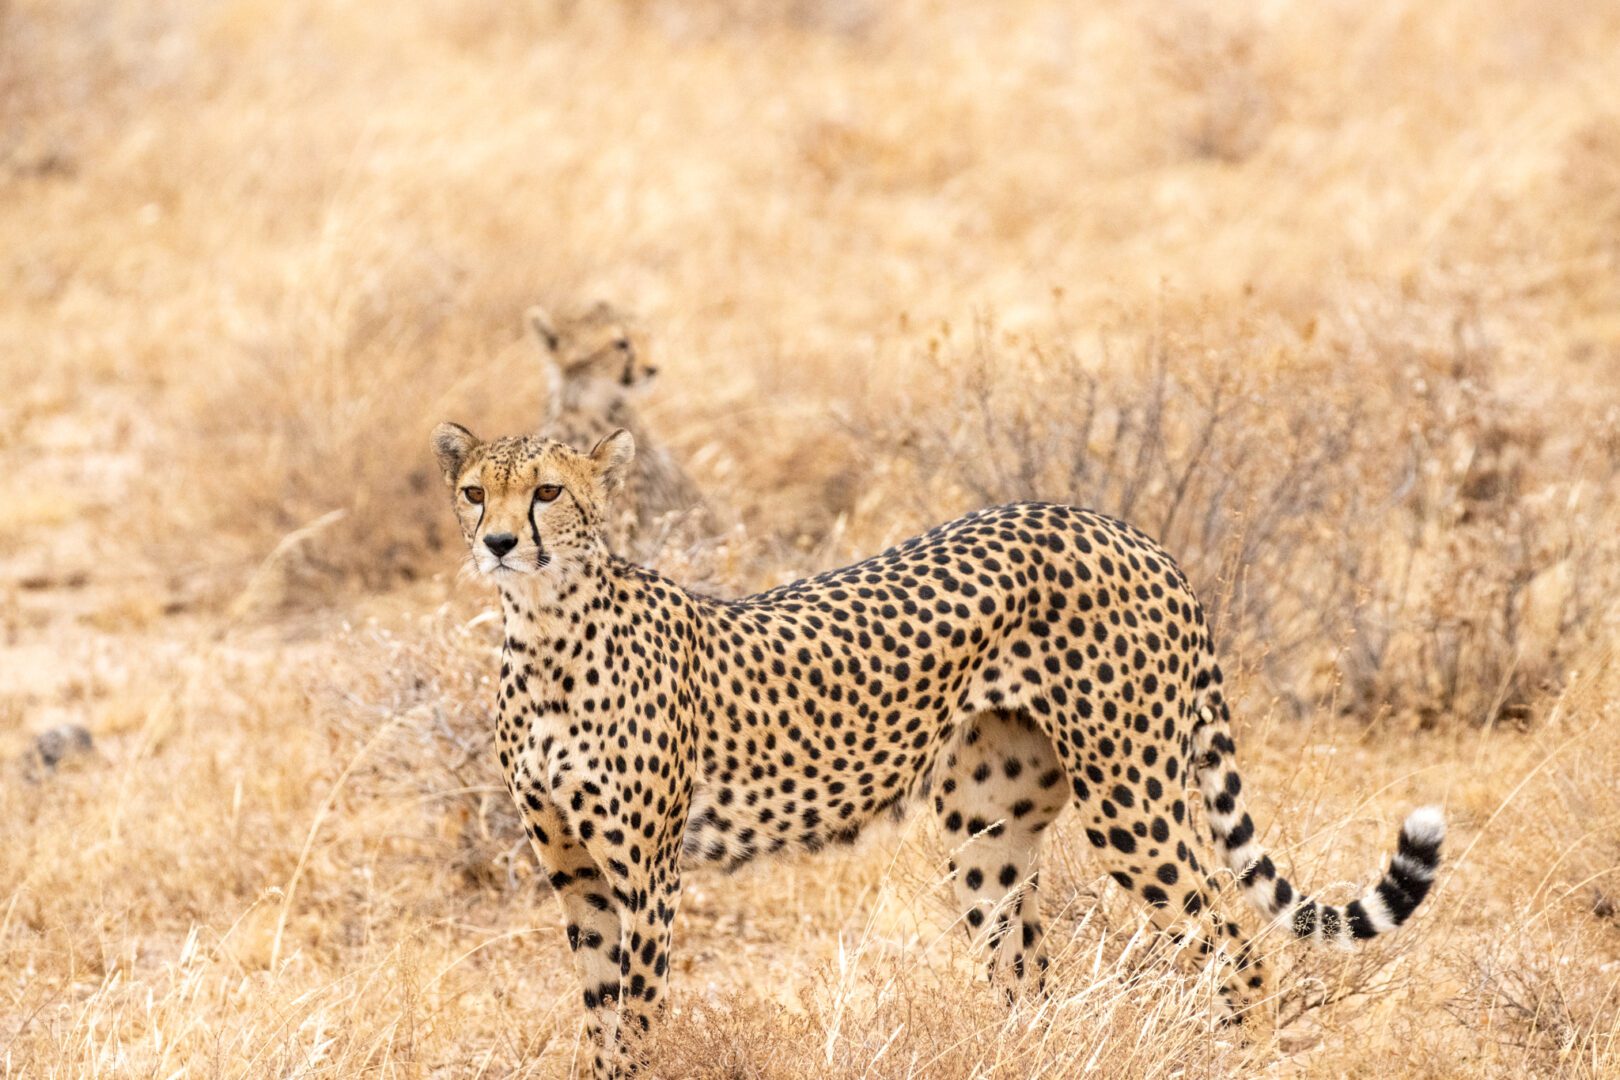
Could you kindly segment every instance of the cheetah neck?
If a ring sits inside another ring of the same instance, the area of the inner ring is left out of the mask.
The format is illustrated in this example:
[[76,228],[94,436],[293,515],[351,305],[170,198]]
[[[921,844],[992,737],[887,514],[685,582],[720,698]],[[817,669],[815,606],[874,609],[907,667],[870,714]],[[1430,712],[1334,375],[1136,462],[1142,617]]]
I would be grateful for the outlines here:
[[[565,381],[561,389],[561,405],[564,410],[584,414],[593,418],[593,426],[628,426],[633,417],[629,404],[627,390],[615,382],[590,378]],[[594,420],[598,417],[602,418],[601,423]]]
[[622,656],[625,629],[639,619],[629,598],[651,573],[615,557],[605,555],[568,566],[566,575],[530,575],[503,582],[501,593],[505,635],[500,684],[497,696],[497,745],[501,765],[516,788],[525,776],[550,778],[548,767],[555,741],[570,730],[595,728],[601,735],[610,732],[614,723],[603,695],[616,656]]
[[533,652],[561,653],[567,651],[565,643],[582,637],[608,608],[612,594],[608,559],[593,557],[579,562],[555,567],[554,571],[527,575],[501,584],[500,593],[507,644],[520,643]]
[[605,558],[556,568],[567,572],[533,574],[503,582],[500,592],[504,624],[504,639],[500,686],[497,698],[497,744],[502,765],[506,770],[544,776],[544,767],[530,757],[537,744],[542,758],[548,750],[550,737],[567,724],[577,694],[585,690],[585,672],[601,665],[610,635],[600,623],[611,614],[607,601],[612,595]]

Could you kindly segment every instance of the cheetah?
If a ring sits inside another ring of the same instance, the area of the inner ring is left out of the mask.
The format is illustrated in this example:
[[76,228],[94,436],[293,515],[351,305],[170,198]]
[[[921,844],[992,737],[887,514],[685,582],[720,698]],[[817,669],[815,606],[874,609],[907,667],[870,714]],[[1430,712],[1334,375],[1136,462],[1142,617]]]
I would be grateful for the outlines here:
[[621,427],[633,433],[638,450],[633,469],[625,477],[625,491],[607,520],[610,549],[643,558],[653,556],[672,530],[686,523],[706,525],[708,514],[702,494],[675,458],[652,438],[632,403],[657,374],[658,368],[647,361],[645,345],[633,319],[604,300],[560,321],[538,306],[529,308],[525,318],[541,353],[547,391],[540,433],[570,445],[591,445],[603,435]]
[[[733,601],[701,596],[609,552],[603,536],[610,502],[634,460],[634,437],[616,430],[587,453],[532,435],[482,442],[463,427],[443,423],[431,440],[477,573],[497,587],[505,630],[496,712],[498,761],[561,907],[583,994],[596,1077],[628,1076],[643,1064],[637,1045],[663,1010],[683,864],[739,866],[759,857],[851,841],[872,821],[927,797],[953,850],[953,885],[966,927],[986,954],[990,979],[1010,1001],[1043,988],[1046,965],[1037,889],[1042,833],[1072,803],[1099,861],[1183,950],[1220,965],[1228,1019],[1266,1015],[1266,966],[1237,923],[1222,914],[1234,891],[1302,939],[1348,944],[1401,926],[1432,888],[1445,826],[1438,808],[1423,807],[1406,818],[1392,862],[1374,889],[1342,907],[1309,899],[1278,873],[1246,811],[1222,681],[1202,608],[1176,562],[1140,530],[1089,509],[1030,502],[977,511],[851,566]],[[1188,801],[1197,787],[1216,858],[1207,862]]]

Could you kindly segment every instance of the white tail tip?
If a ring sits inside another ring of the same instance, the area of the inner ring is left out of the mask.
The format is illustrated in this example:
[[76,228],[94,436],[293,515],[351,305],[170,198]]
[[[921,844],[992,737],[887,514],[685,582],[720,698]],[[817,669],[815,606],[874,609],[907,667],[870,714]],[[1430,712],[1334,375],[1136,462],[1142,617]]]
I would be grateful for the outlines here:
[[1413,840],[1424,845],[1435,845],[1444,839],[1446,828],[1444,816],[1441,807],[1430,805],[1418,808],[1411,812],[1404,822],[1402,831]]

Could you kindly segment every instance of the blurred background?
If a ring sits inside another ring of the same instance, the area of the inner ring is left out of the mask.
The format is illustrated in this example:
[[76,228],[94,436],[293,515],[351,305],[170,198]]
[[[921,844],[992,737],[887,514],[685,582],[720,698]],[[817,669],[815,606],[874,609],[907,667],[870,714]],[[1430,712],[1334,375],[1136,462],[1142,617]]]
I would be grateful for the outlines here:
[[546,382],[521,312],[607,301],[634,315],[658,374],[635,408],[716,509],[717,528],[646,552],[676,579],[735,595],[859,558],[969,508],[1029,497],[1091,505],[1133,520],[1175,552],[1215,615],[1263,837],[1306,882],[1350,895],[1414,801],[1444,800],[1456,831],[1450,875],[1414,930],[1348,959],[1285,947],[1279,1038],[1248,1046],[1208,1029],[1210,987],[1176,974],[1077,845],[1056,839],[1042,889],[1053,918],[1055,1005],[1013,1018],[960,989],[975,969],[935,885],[943,867],[923,821],[831,861],[692,880],[677,929],[676,1022],[661,1052],[668,1075],[746,1077],[1182,1075],[1614,1075],[1620,1026],[1620,736],[1615,735],[1620,426],[1620,5],[1566,0],[1128,3],[690,0],[332,2],[0,0],[0,952],[0,1076],[564,1076],[573,1068],[578,1008],[556,920],[485,751],[498,634],[482,584],[457,576],[463,552],[426,441],[443,418],[489,435],[532,429],[545,411]]

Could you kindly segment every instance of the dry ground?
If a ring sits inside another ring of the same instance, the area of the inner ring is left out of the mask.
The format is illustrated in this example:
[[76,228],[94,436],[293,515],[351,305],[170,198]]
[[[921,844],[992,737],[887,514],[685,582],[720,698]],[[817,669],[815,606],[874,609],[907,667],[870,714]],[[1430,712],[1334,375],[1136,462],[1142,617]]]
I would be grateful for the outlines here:
[[[1441,800],[1454,825],[1440,890],[1411,929],[1353,955],[1311,954],[1283,943],[1279,1036],[1247,1045],[1210,1026],[1210,986],[1176,973],[1063,828],[1043,882],[1057,956],[1052,1000],[1008,1015],[963,983],[973,972],[935,886],[943,861],[920,822],[821,861],[692,879],[677,927],[674,1021],[658,1053],[668,1077],[1500,1076],[1620,1074],[1620,617],[1613,599],[1620,566],[1620,6],[1583,0],[1163,3],[618,0],[587,3],[0,0],[0,1076],[566,1076],[576,1049],[577,1003],[549,901],[516,837],[482,740],[496,638],[482,587],[464,580],[424,440],[445,416],[494,433],[538,416],[541,383],[518,325],[523,306],[611,297],[645,316],[666,373],[646,409],[734,521],[726,536],[665,551],[666,570],[724,591],[745,591],[863,554],[974,505],[1029,495],[1090,503],[1135,519],[1177,551],[1214,610],[1241,702],[1239,743],[1261,827],[1298,879],[1342,897],[1367,879],[1407,806]],[[96,754],[54,774],[23,762],[33,734],[64,721],[90,727]]]

